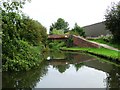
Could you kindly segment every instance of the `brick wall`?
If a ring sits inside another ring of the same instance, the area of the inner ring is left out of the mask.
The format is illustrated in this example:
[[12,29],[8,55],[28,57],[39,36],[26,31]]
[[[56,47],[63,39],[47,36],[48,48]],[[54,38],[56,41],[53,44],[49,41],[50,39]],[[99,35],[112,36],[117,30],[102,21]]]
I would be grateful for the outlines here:
[[73,35],[73,44],[77,46],[84,47],[92,47],[99,48],[100,46],[98,44],[90,42],[87,40],[79,36],[77,36]]

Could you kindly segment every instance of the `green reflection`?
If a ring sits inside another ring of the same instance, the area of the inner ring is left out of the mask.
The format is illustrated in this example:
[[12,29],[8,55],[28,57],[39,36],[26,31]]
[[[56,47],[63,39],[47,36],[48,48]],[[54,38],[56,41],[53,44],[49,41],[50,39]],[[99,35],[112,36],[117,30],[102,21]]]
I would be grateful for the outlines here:
[[111,89],[116,88],[120,89],[120,68],[118,68],[114,66],[112,67],[114,68],[110,71],[111,72],[107,74],[107,87],[109,87]]
[[36,82],[37,83],[41,80],[44,75],[46,75],[47,71],[48,71],[47,67],[47,63],[43,62],[42,61],[41,65],[42,66],[37,69],[26,72],[3,72],[2,76],[2,80],[3,86],[1,87],[6,88],[34,88],[36,86]]
[[80,64],[74,64],[74,66],[76,69],[77,72],[84,64],[82,63],[78,63]]
[[69,67],[69,64],[65,64],[67,65],[57,65],[52,67],[56,68],[60,73],[64,73],[68,68],[69,70],[70,65]]

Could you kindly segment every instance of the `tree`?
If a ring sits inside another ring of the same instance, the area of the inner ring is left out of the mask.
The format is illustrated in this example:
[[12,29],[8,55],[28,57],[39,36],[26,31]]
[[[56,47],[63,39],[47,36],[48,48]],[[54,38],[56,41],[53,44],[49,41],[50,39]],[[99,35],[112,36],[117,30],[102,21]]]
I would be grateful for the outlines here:
[[64,33],[68,32],[69,28],[67,27],[69,26],[68,22],[65,22],[65,20],[61,18],[58,18],[57,23],[56,21],[53,25],[53,22],[51,26],[50,27],[50,34],[54,34],[52,32],[54,29],[59,30],[65,31],[64,32]]
[[[18,0],[20,1],[13,2],[7,1],[9,2],[2,2],[3,5],[2,8],[0,8],[2,11],[2,33],[3,31],[2,38],[2,70],[4,71],[8,71],[12,70],[13,71],[28,70],[36,66],[38,66],[42,59],[40,59],[40,51],[44,49],[40,49],[41,48],[43,47],[46,42],[47,37],[46,32],[46,28],[41,25],[38,21],[33,20],[29,18],[26,18],[20,10],[24,4],[25,2],[25,0]],[[39,46],[39,51],[36,51],[34,45],[39,45]],[[40,44],[38,43],[41,42]]]
[[119,39],[120,41],[120,2],[117,4],[113,3],[111,7],[110,8],[106,10],[105,19],[106,19],[105,24],[107,29],[110,30],[113,35],[113,38],[115,42],[119,42],[120,44]]
[[80,35],[81,36],[85,37],[85,34],[84,29],[77,25],[77,23],[75,23],[74,28],[69,32],[72,34]]
[[47,40],[47,36],[46,31],[47,31],[45,27],[41,25],[42,24],[37,21],[29,18],[25,18],[24,16],[23,21],[24,25],[22,30],[21,31],[20,35],[21,39],[27,40],[30,44],[36,45],[40,45],[38,44],[43,43],[45,45]]
[[5,63],[8,59],[8,58],[13,59],[14,57],[15,52],[16,54],[15,50],[16,52],[16,45],[15,47],[17,40],[21,39],[20,38],[19,36],[20,36],[19,32],[20,32],[22,24],[21,16],[20,15],[20,11],[19,9],[23,7],[21,6],[23,6],[25,2],[24,1],[22,2],[12,2],[8,1],[10,2],[2,2],[2,6],[3,5],[1,9],[2,11],[2,33],[3,31],[2,40],[2,48],[3,48],[2,52],[3,56],[2,61],[4,65]]

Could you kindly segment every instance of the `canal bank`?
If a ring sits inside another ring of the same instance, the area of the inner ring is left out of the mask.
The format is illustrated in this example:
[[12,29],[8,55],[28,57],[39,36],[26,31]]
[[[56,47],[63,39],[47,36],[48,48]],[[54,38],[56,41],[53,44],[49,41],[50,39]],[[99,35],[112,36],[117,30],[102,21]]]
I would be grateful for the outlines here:
[[120,53],[119,51],[112,50],[105,48],[100,47],[102,48],[85,48],[81,47],[83,48],[79,47],[73,47],[69,48],[65,47],[62,47],[61,50],[66,51],[72,51],[77,52],[75,51],[80,52],[82,52],[89,53],[96,56],[108,59],[113,61],[114,62],[119,62],[120,64],[120,55],[119,57]]
[[41,64],[39,68],[34,69],[27,72],[21,71],[23,72],[3,72],[2,79],[3,89],[6,88],[16,88],[14,89],[23,88],[32,88],[30,89],[39,88],[108,88],[120,88],[120,78],[119,80],[120,72],[120,66],[114,65],[116,64],[108,63],[107,63],[100,59],[102,58],[96,58],[91,55],[85,53],[75,52],[63,52],[59,51],[61,52],[52,52],[47,55],[45,55],[51,59],[47,60],[44,60]]

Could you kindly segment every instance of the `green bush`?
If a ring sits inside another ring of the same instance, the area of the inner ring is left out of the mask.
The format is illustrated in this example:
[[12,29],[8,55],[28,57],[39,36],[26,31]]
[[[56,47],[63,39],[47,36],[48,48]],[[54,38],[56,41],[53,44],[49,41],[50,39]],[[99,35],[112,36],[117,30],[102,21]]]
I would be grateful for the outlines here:
[[39,53],[37,52],[36,51],[33,47],[28,44],[29,43],[22,40],[18,40],[17,42],[16,40],[16,45],[13,46],[17,49],[14,49],[12,52],[12,57],[14,58],[11,58],[7,56],[4,54],[3,55],[3,62],[4,60],[7,62],[4,62],[3,67],[3,71],[17,71],[26,70],[26,71],[34,67],[39,66],[39,65],[42,60],[42,58],[41,58]]
[[21,40],[22,39],[23,39],[27,41],[31,44],[35,45],[39,45],[41,42],[45,44],[46,44],[47,38],[47,36],[46,31],[47,31],[45,27],[41,25],[42,24],[37,21],[31,19],[24,16],[23,21],[23,25],[24,23],[23,28],[20,33]]
[[70,32],[70,34],[78,35],[81,36],[86,37],[86,35],[84,29],[77,25],[77,23],[75,23],[74,27]]
[[55,41],[50,41],[49,43],[49,47],[52,51],[52,49],[55,50],[59,50],[61,46],[62,47],[65,46],[65,42],[60,40],[58,41],[53,40]]
[[[19,8],[21,8],[23,4],[22,1],[20,2],[9,2],[11,1],[5,2],[3,0],[2,4],[3,4],[2,8],[0,8],[2,11],[2,32],[3,30],[2,37],[2,61],[3,71],[17,71],[28,70],[34,67],[38,66],[42,59],[40,57],[40,52],[45,48],[43,48],[46,44],[47,36],[46,32],[46,28],[43,26],[37,21],[31,19],[27,17],[20,12]],[[35,48],[37,47],[37,49]],[[36,47],[35,46],[36,44]]]
[[57,35],[61,34],[59,35],[64,34],[64,31],[62,30],[53,29],[52,34],[59,34]]
[[112,42],[113,36],[114,35],[105,35],[107,36],[103,36],[99,37],[99,39],[104,40],[106,42]]

